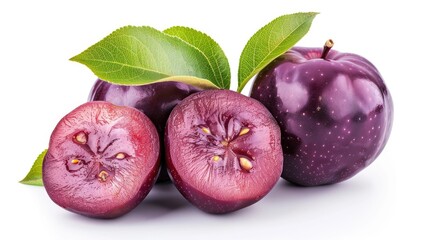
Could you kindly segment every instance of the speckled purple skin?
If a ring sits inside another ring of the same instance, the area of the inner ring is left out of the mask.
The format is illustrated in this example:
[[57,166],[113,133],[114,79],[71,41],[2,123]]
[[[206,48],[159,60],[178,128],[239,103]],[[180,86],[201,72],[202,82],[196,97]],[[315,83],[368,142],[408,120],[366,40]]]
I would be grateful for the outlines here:
[[[228,213],[248,206],[258,201],[268,193],[279,179],[283,165],[280,130],[274,119],[267,109],[258,101],[235,92],[227,90],[209,90],[194,94],[184,100],[174,108],[167,122],[165,141],[167,163],[173,182],[183,196],[200,209],[209,213]],[[253,167],[249,170],[243,167],[240,161],[243,157],[250,160]]]
[[[184,83],[171,81],[167,82],[162,82],[139,86],[125,86],[112,84],[98,79],[95,83],[89,95],[89,101],[107,101],[120,106],[128,106],[136,108],[148,116],[155,125],[161,140],[163,143],[164,130],[168,117],[173,108],[184,98],[194,93],[201,91],[201,89]],[[161,145],[161,171],[157,181],[167,181],[169,178],[165,165],[164,150],[163,145]]]
[[391,96],[377,69],[367,60],[355,54],[343,53],[331,50],[325,59],[321,58],[322,48],[303,48],[295,47],[275,60],[257,75],[251,91],[251,96],[264,104],[271,112],[279,124],[282,131],[282,142],[284,157],[284,163],[282,177],[290,182],[300,185],[307,186],[330,184],[343,181],[353,176],[374,161],[383,149],[391,132],[393,117],[393,105]]

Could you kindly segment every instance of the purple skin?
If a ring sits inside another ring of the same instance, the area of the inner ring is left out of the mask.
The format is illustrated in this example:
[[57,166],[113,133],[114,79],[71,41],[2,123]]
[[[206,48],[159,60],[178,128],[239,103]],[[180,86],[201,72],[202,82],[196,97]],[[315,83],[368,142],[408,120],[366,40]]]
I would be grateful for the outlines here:
[[282,132],[282,141],[284,160],[282,177],[288,181],[302,186],[312,186],[337,183],[349,179],[374,161],[384,148],[390,134],[393,120],[393,105],[391,96],[377,69],[369,61],[358,55],[330,50],[333,43],[328,41],[324,49],[295,47],[275,60],[259,73],[252,87],[251,96],[265,105],[273,115],[279,124]]
[[[162,82],[139,86],[125,86],[112,84],[98,79],[95,83],[92,89],[89,97],[89,101],[107,101],[116,105],[133,107],[139,110],[149,117],[156,127],[162,143],[163,142],[164,130],[168,117],[173,108],[186,97],[194,93],[201,91],[201,89],[184,83],[171,81],[167,82]],[[168,181],[169,178],[165,164],[164,152],[163,145],[161,147],[161,171],[158,180],[159,182]]]
[[135,208],[148,194],[155,182],[160,169],[159,154],[159,139],[156,129],[149,119],[142,112],[130,107],[116,106],[107,102],[89,102],[80,106],[68,114],[58,123],[51,136],[48,150],[43,163],[43,183],[50,198],[58,205],[70,211],[86,216],[98,218],[113,218],[121,216]]
[[228,213],[248,206],[260,200],[271,190],[280,177],[283,162],[281,144],[280,129],[272,116],[262,104],[253,99],[229,90],[207,90],[190,96],[182,101],[172,112],[167,122],[165,142],[168,169],[175,185],[184,197],[197,207],[208,213]]

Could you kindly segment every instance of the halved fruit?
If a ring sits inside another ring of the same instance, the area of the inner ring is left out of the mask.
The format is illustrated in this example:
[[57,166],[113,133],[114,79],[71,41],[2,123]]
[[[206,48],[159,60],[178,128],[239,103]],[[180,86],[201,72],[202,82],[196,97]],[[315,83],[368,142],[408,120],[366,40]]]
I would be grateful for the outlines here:
[[264,106],[255,100],[235,92],[227,90],[210,90],[193,94],[185,99],[174,108],[167,122],[165,142],[168,169],[174,183],[183,196],[196,206],[204,211],[211,213],[225,213],[237,210],[253,204],[265,196],[273,187],[280,177],[283,162],[281,145],[280,130],[273,117]]
[[155,182],[160,169],[159,152],[160,147],[158,134],[154,125],[144,114],[133,108],[116,106],[110,103],[100,101],[85,103],[68,114],[58,123],[51,136],[49,148],[43,163],[43,180],[47,193],[56,204],[70,211],[91,217],[104,218],[112,218],[120,216],[128,212],[138,205],[148,193]]

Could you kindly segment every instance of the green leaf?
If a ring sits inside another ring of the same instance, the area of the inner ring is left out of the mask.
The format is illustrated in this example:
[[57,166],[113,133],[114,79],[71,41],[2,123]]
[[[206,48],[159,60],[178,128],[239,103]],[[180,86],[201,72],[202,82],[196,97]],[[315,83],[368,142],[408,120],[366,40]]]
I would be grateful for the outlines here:
[[225,89],[229,89],[231,76],[230,73],[230,69],[227,57],[219,45],[210,37],[204,33],[191,28],[180,26],[174,26],[163,31],[171,36],[175,36],[179,38],[193,46],[201,52],[205,57],[209,63],[213,72],[215,76],[215,81],[221,88]]
[[193,46],[178,38],[164,33],[150,27],[144,26],[140,27],[132,26],[128,26],[118,29],[80,54],[69,59],[83,64],[90,68],[99,78],[112,83],[128,85],[141,85],[173,78],[177,76],[186,82],[188,75],[194,79],[198,78],[202,79],[199,85],[214,88],[223,86],[216,80],[216,76],[207,59],[201,52]]
[[309,12],[307,13],[297,13],[281,16],[272,21],[258,31],[250,38],[242,52],[240,58],[238,74],[238,87],[237,91],[241,92],[248,81],[272,61],[288,50],[298,42],[308,31],[314,18],[319,13]]
[[29,185],[42,186],[43,186],[42,175],[42,168],[43,160],[46,154],[48,149],[45,149],[37,158],[33,164],[33,165],[29,172],[24,179],[23,179],[19,182],[25,184]]

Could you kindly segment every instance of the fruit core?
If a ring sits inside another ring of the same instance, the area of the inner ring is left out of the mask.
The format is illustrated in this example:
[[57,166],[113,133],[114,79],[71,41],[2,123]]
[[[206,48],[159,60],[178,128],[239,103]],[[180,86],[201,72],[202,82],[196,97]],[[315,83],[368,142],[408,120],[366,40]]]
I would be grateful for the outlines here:
[[[244,137],[248,134],[251,134],[251,129],[236,119],[232,118],[223,118],[229,120],[223,121],[223,119],[219,120],[221,126],[208,126],[211,125],[217,125],[215,124],[207,124],[196,126],[198,132],[193,136],[195,145],[203,145],[208,151],[212,153],[209,163],[211,165],[216,169],[221,170],[241,170],[247,172],[251,172],[254,162],[254,158],[250,157],[248,153],[244,152],[234,145],[237,143],[245,141]],[[218,131],[218,127],[224,128],[225,131]],[[224,134],[219,133],[224,132]]]
[[[109,143],[105,149],[98,149],[94,152],[89,145],[89,135],[85,132],[81,131],[73,135],[73,141],[76,146],[81,148],[90,155],[90,157],[81,155],[71,156],[66,162],[66,169],[71,173],[76,173],[76,176],[83,177],[87,180],[97,180],[101,182],[106,182],[110,178],[114,176],[115,170],[115,160],[122,160],[128,157],[127,153],[120,152],[116,153],[113,157],[109,157],[104,155],[106,151],[116,140],[115,138]],[[86,168],[87,171],[79,171],[83,168]]]

